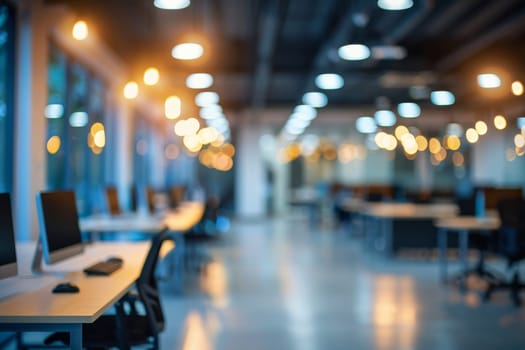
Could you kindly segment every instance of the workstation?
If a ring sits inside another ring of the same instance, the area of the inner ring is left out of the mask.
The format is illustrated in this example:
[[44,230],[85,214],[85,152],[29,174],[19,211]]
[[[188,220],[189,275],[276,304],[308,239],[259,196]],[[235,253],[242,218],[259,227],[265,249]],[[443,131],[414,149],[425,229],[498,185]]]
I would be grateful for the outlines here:
[[519,1],[341,0],[0,0],[0,186],[2,242],[0,249],[0,349],[144,347],[181,350],[262,349],[362,349],[520,349],[525,343],[523,293],[525,278],[524,200],[525,188],[525,92],[523,4]]

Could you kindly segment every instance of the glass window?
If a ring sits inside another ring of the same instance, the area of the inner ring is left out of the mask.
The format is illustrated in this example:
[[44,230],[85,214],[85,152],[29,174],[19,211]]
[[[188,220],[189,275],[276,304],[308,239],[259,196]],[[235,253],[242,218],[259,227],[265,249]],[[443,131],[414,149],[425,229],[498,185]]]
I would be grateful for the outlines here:
[[0,191],[8,191],[11,189],[12,175],[12,167],[13,141],[12,137],[13,131],[13,107],[14,75],[14,15],[12,9],[0,2]]
[[77,196],[77,203],[80,215],[86,215],[101,209],[102,189],[104,185],[105,164],[104,157],[106,142],[105,120],[106,112],[106,89],[103,81],[91,75],[85,67],[71,60],[57,46],[51,45],[48,73],[48,102],[45,113],[48,121],[47,148],[47,185],[49,189],[74,189]]

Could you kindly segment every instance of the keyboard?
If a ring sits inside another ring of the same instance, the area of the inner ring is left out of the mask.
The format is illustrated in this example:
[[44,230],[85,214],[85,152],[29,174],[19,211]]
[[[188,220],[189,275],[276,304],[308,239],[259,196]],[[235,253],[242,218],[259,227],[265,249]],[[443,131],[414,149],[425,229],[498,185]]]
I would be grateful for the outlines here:
[[122,267],[122,262],[110,261],[101,261],[87,267],[83,270],[85,274],[89,275],[102,276],[106,276],[110,275]]

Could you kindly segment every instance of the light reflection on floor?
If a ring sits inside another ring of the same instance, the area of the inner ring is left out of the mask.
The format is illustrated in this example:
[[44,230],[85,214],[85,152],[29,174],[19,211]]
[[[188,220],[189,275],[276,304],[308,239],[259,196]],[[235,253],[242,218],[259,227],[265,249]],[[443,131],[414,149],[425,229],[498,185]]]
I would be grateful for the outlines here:
[[360,241],[343,234],[327,230],[311,230],[305,218],[293,218],[253,223],[234,223],[228,241],[212,247],[208,252],[210,258],[198,274],[187,270],[185,291],[181,294],[164,293],[163,298],[168,327],[161,337],[162,349],[206,350],[265,349],[307,350],[320,349],[440,349],[525,349],[525,307],[514,308],[507,295],[500,292],[489,304],[481,302],[477,293],[473,292],[462,295],[453,287],[441,285],[438,281],[438,267],[436,261],[422,260],[388,260],[364,250]]

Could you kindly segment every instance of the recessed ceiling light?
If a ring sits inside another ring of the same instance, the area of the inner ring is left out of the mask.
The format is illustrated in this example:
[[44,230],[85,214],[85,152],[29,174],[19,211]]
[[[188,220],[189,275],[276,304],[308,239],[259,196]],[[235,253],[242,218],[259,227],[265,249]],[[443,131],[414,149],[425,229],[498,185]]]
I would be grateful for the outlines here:
[[398,113],[401,117],[408,118],[416,118],[420,116],[421,112],[421,110],[418,104],[410,102],[404,102],[406,103],[402,103],[398,104]]
[[356,119],[356,130],[362,133],[373,133],[377,130],[377,126],[375,121],[374,118],[367,116],[363,116]]
[[213,83],[213,76],[207,73],[195,73],[190,75],[189,75],[186,80],[186,85],[188,88],[197,89],[202,89],[210,87]]
[[69,123],[71,127],[83,127],[87,125],[88,123],[88,116],[87,112],[75,112],[71,114],[69,119]]
[[371,52],[369,48],[362,44],[350,44],[342,46],[338,49],[338,54],[341,59],[348,60],[358,61],[359,60],[364,60],[370,57]]
[[189,6],[190,4],[190,0],[154,0],[154,6],[161,9],[172,10],[176,10],[185,8]]
[[396,117],[394,113],[392,111],[388,110],[379,110],[375,112],[374,116],[375,122],[376,120],[377,125],[385,127],[387,127],[395,125],[396,121]]
[[344,80],[342,76],[338,74],[332,73],[324,73],[326,74],[321,74],[316,77],[315,82],[316,86],[321,89],[328,90],[333,90],[342,88],[344,85]]
[[205,107],[209,105],[219,104],[219,96],[216,92],[210,91],[204,91],[206,92],[201,92],[196,95],[195,100],[195,104],[200,107]]
[[326,106],[328,102],[327,96],[324,93],[320,92],[308,92],[304,94],[302,98],[302,102],[307,105],[317,108],[321,108]]
[[385,10],[404,10],[412,7],[413,5],[413,1],[411,0],[378,0],[377,3],[378,7]]
[[490,88],[497,88],[501,86],[501,81],[500,77],[496,74],[492,73],[483,73],[485,74],[480,74],[477,76],[477,80],[478,84],[480,87],[489,89]]
[[45,111],[44,114],[46,118],[53,119],[61,118],[63,116],[64,110],[64,109],[63,105],[59,104],[49,104],[45,107]]
[[184,60],[193,60],[198,58],[202,56],[204,51],[202,45],[195,43],[182,43],[175,46],[172,50],[172,56],[177,59]]
[[432,91],[430,95],[431,102],[435,105],[440,106],[446,106],[453,105],[455,102],[455,97],[453,93],[449,91],[446,91],[442,90],[440,91]]

